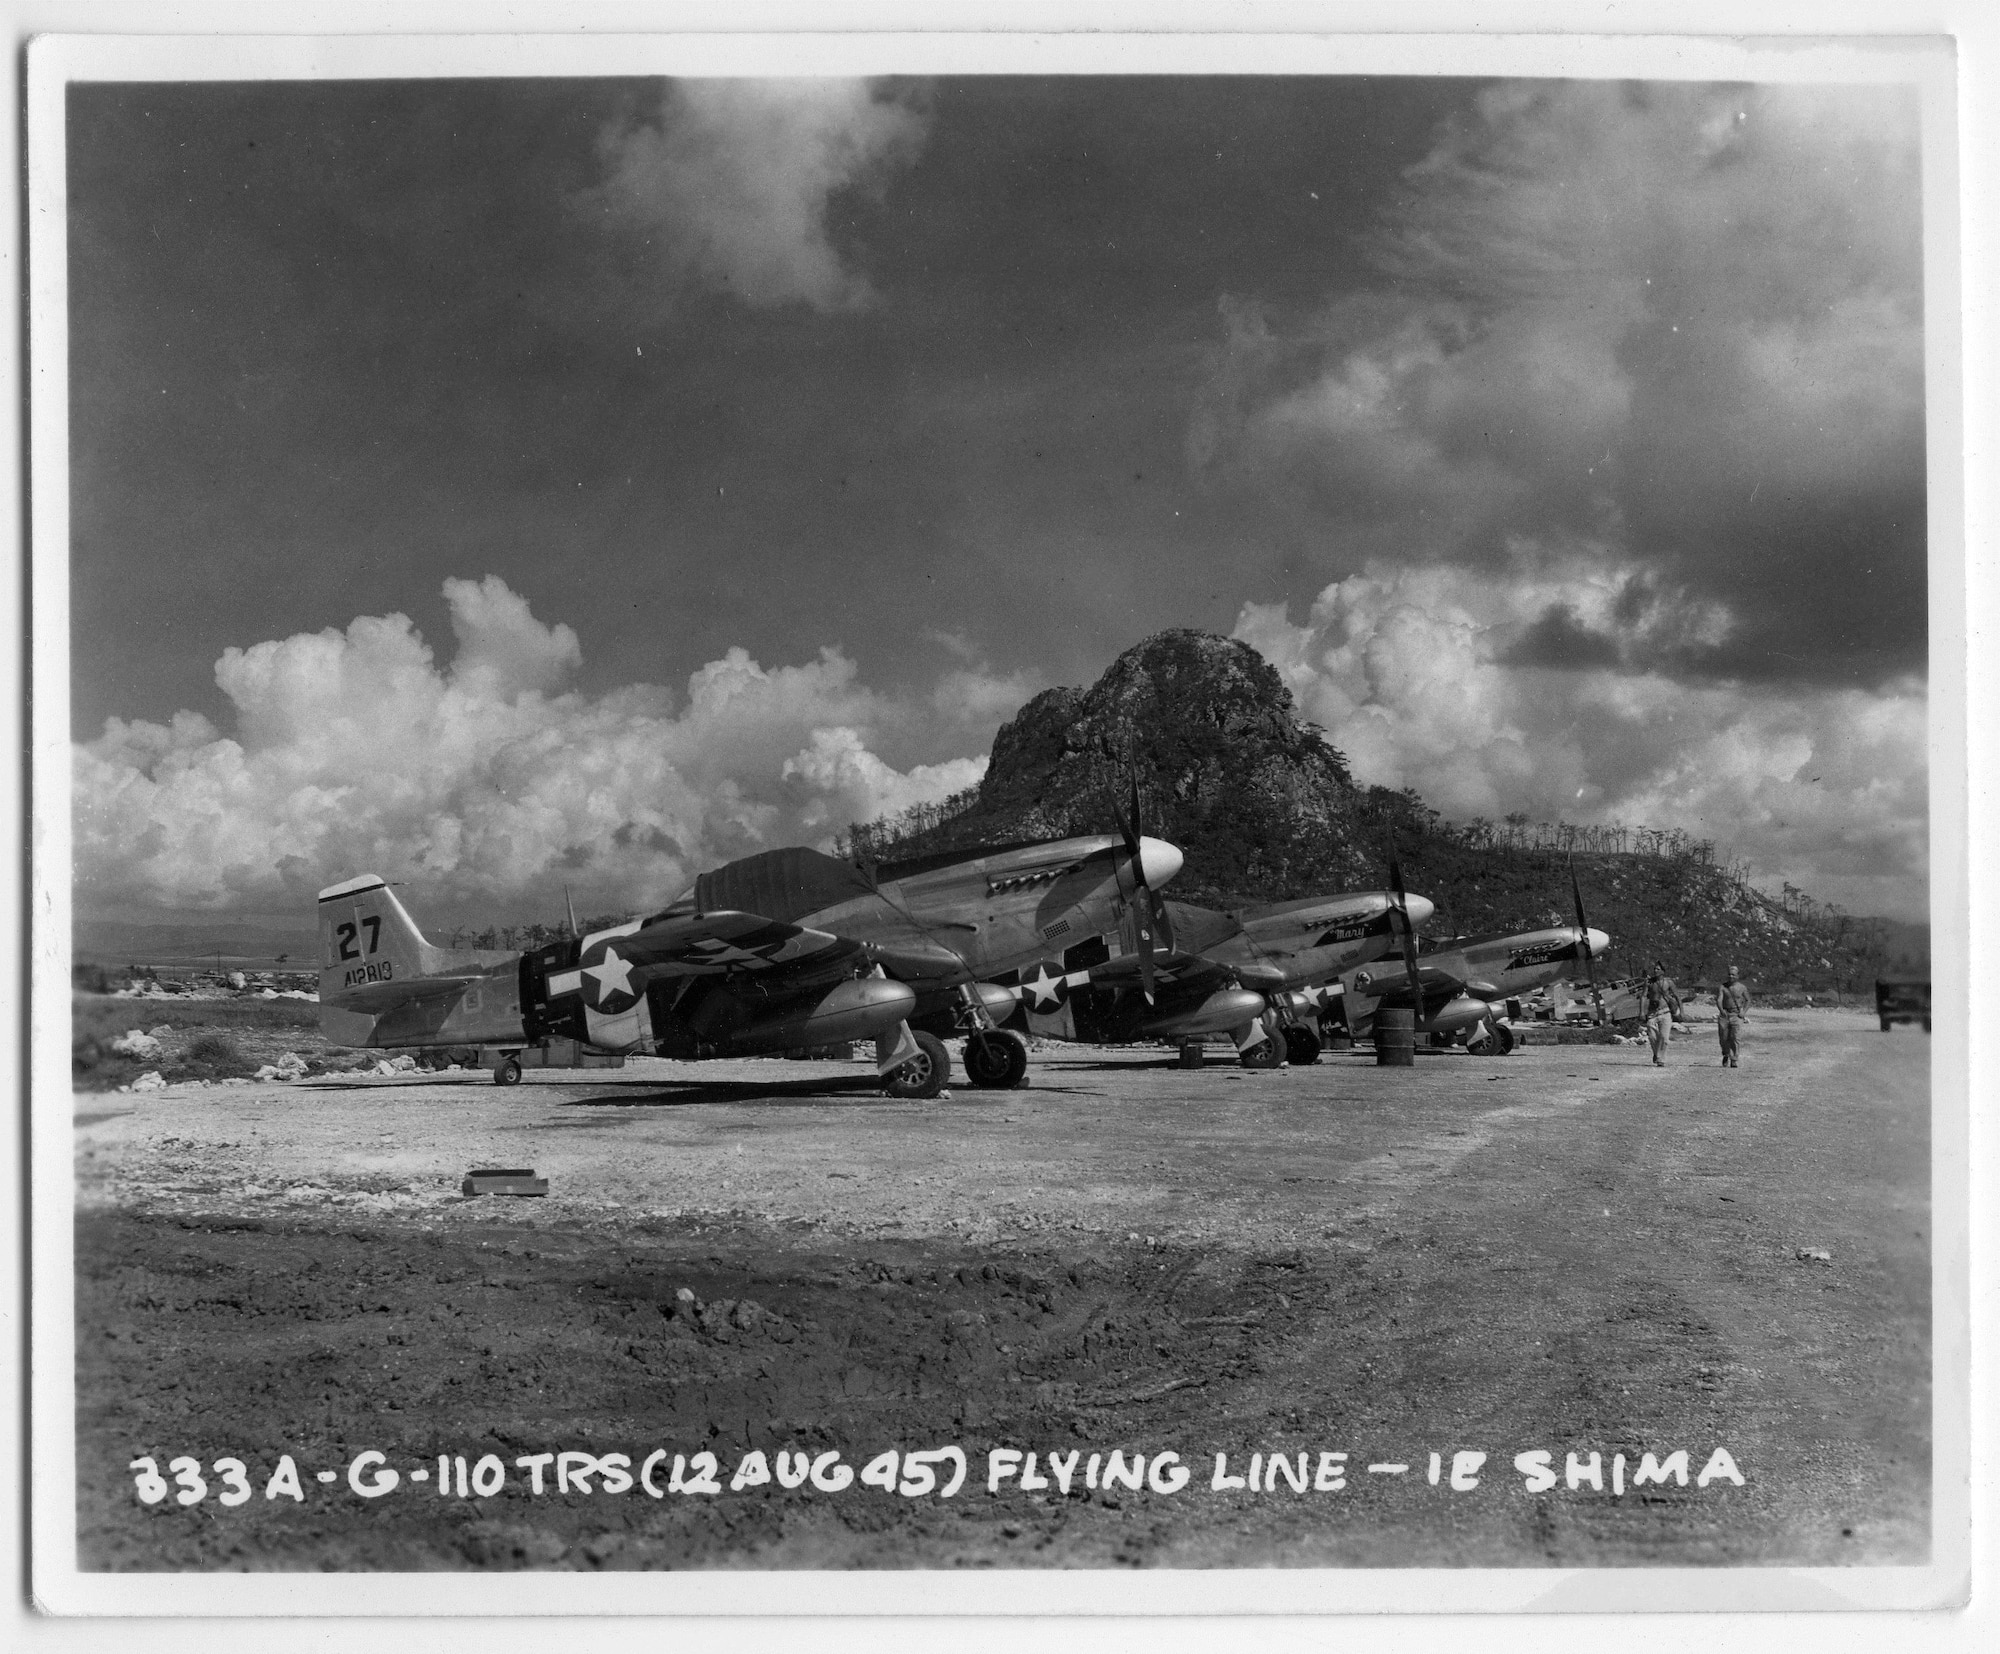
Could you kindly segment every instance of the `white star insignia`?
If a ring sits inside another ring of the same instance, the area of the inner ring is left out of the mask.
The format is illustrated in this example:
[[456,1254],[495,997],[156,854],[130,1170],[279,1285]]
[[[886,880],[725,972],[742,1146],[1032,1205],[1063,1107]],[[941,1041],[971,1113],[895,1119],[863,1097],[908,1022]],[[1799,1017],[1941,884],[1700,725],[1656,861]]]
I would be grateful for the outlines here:
[[595,978],[598,983],[598,999],[600,1004],[615,994],[628,995],[632,993],[630,979],[633,966],[608,947],[599,965],[583,967],[582,974]]
[[756,952],[742,949],[721,938],[706,938],[695,943],[692,951],[700,955],[701,963],[732,963],[748,961],[759,961],[764,957]]
[[1036,1010],[1048,1004],[1060,1003],[1064,978],[1050,976],[1045,967],[1041,967],[1034,978],[1024,981],[1021,988],[1034,1000]]

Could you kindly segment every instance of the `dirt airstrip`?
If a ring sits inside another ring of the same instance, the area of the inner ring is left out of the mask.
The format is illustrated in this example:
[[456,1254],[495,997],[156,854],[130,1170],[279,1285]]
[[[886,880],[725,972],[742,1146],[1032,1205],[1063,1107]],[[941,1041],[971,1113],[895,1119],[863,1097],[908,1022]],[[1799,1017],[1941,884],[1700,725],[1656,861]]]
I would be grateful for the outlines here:
[[[497,1088],[482,1075],[344,1079],[76,1096],[79,1561],[112,1570],[945,1566],[1508,1565],[1914,1562],[1926,1555],[1929,1484],[1928,1042],[1851,1012],[1792,1011],[1753,1020],[1741,1070],[1722,1070],[1704,1027],[1658,1071],[1632,1046],[1524,1047],[1505,1059],[1426,1054],[1407,1072],[1341,1053],[1304,1070],[1176,1069],[1165,1051],[1051,1048],[1019,1091],[886,1100],[864,1064],[646,1061]],[[459,1184],[473,1166],[534,1167],[548,1199],[465,1198]],[[1688,1475],[1634,1481],[1683,1451]]]

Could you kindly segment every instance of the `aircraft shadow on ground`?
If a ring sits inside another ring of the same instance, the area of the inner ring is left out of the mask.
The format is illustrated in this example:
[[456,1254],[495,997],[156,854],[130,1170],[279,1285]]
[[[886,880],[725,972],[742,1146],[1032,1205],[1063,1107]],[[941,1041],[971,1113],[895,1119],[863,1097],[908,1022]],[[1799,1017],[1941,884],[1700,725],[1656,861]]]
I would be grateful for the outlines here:
[[[694,1081],[678,1084],[635,1086],[626,1091],[582,1096],[567,1095],[567,1090],[529,1079],[514,1087],[496,1087],[484,1077],[456,1082],[492,1091],[495,1101],[547,1100],[565,1108],[649,1108],[756,1103],[791,1106],[908,1104],[922,1107],[921,1101],[889,1097],[871,1075],[850,1079],[808,1079],[777,1083],[753,1081]],[[294,1082],[289,1089],[328,1092],[409,1089],[415,1081],[386,1077],[370,1080]],[[1016,1089],[989,1090],[956,1084],[945,1098],[930,1100],[948,1105],[1000,1101],[1020,1094]],[[1021,1089],[1060,1094],[1079,1088],[1031,1081]],[[451,1084],[451,1080],[431,1080],[429,1084]],[[1136,1065],[1103,1064],[1107,1068]]]
[[745,1081],[695,1081],[670,1086],[639,1088],[626,1092],[562,1098],[564,1108],[658,1108],[707,1105],[759,1103],[776,1106],[885,1105],[917,1109],[938,1105],[954,1108],[969,1104],[1018,1102],[1025,1095],[1093,1094],[1084,1088],[1039,1082],[1033,1078],[1019,1088],[989,1089],[954,1083],[943,1097],[928,1100],[900,1099],[887,1095],[871,1077],[848,1080],[806,1080],[776,1083]]
[[347,1079],[326,1079],[288,1082],[287,1089],[338,1092],[359,1090],[406,1089],[416,1086],[480,1085],[490,1087],[494,1084],[489,1076],[482,1074],[475,1076],[436,1076],[415,1078],[405,1075]]
[[[1225,1058],[1212,1060],[1196,1068],[1183,1069],[1177,1058],[1171,1056],[1160,1060],[1138,1059],[1092,1061],[1081,1059],[1064,1060],[1061,1071],[1172,1072],[1198,1073],[1273,1072],[1277,1070],[1246,1070],[1234,1059]],[[1306,1067],[1344,1068],[1356,1066],[1377,1067],[1372,1052],[1326,1052],[1319,1061]],[[1425,1058],[1452,1055],[1464,1056],[1464,1052],[1420,1051],[1416,1055]]]
[[825,1105],[830,1103],[913,1106],[923,1105],[888,1096],[872,1076],[849,1079],[807,1079],[785,1082],[706,1080],[631,1088],[627,1091],[561,1098],[562,1106],[575,1108],[670,1107],[759,1102],[777,1105]]

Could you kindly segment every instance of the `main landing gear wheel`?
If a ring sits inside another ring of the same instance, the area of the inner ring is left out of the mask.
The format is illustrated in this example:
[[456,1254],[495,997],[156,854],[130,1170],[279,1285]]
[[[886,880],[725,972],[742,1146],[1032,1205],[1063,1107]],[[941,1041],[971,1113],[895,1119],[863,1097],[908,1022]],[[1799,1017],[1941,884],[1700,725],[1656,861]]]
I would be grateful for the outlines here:
[[1517,1040],[1511,1028],[1503,1024],[1491,1024],[1488,1032],[1469,1042],[1466,1048],[1469,1054],[1479,1056],[1506,1056],[1516,1048]]
[[517,1059],[509,1056],[494,1068],[494,1083],[504,1086],[518,1085],[522,1078],[522,1068]]
[[1297,1025],[1291,1025],[1282,1030],[1287,1062],[1293,1066],[1310,1066],[1316,1063],[1322,1049],[1320,1038],[1310,1029]]
[[942,1091],[950,1076],[949,1056],[943,1042],[928,1033],[916,1032],[913,1036],[918,1047],[917,1053],[896,1069],[883,1076],[884,1087],[889,1095],[902,1099],[923,1100],[934,1098]]
[[1029,1058],[1025,1042],[1009,1031],[975,1033],[967,1037],[961,1054],[969,1083],[976,1088],[1003,1089],[1018,1086],[1026,1074]]
[[1255,1045],[1242,1051],[1238,1060],[1243,1068],[1258,1070],[1275,1069],[1283,1066],[1286,1060],[1284,1045],[1277,1038],[1267,1037]]

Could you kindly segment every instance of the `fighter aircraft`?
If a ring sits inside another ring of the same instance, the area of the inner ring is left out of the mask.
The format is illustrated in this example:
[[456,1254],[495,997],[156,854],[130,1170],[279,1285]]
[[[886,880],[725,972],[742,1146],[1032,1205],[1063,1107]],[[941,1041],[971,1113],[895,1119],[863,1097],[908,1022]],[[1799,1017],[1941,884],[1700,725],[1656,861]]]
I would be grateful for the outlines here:
[[1156,956],[1157,994],[1151,999],[1136,991],[1136,964],[1113,953],[1106,939],[1088,938],[1054,961],[1023,971],[1011,985],[1020,998],[1018,1016],[1048,1016],[1067,1006],[1072,1037],[1109,1043],[1154,1039],[1181,1043],[1184,1063],[1198,1061],[1203,1035],[1229,1034],[1245,1067],[1313,1062],[1321,1047],[1312,1027],[1330,992],[1317,984],[1387,952],[1400,938],[1404,922],[1421,926],[1434,911],[1428,899],[1374,891],[1297,900],[1226,913],[1175,902],[1162,903],[1164,950]]
[[1592,970],[1592,960],[1610,946],[1607,933],[1584,926],[1556,926],[1524,933],[1459,939],[1427,945],[1419,953],[1404,943],[1362,967],[1345,972],[1340,979],[1339,1011],[1350,1032],[1365,1037],[1379,1008],[1416,1008],[1418,1030],[1463,1041],[1469,1051],[1506,1053],[1515,1046],[1506,1002],[1539,986],[1568,977],[1579,963]]
[[964,1034],[967,1072],[974,1085],[1016,1085],[1027,1069],[1026,1043],[996,1027],[990,1004],[1013,1005],[1012,997],[979,984],[1015,970],[1072,936],[1117,935],[1150,990],[1160,906],[1156,893],[1182,866],[1177,847],[1127,831],[950,854],[870,871],[804,847],[766,851],[701,876],[679,900],[653,915],[520,954],[445,950],[429,944],[383,880],[371,874],[332,886],[319,895],[321,1027],[333,1044],[376,1048],[477,1045],[493,1051],[496,1081],[518,1082],[521,1050],[562,1038],[597,1051],[695,1058],[773,1053],[872,1037],[885,1086],[894,1096],[934,1097],[950,1076],[942,1034]]

